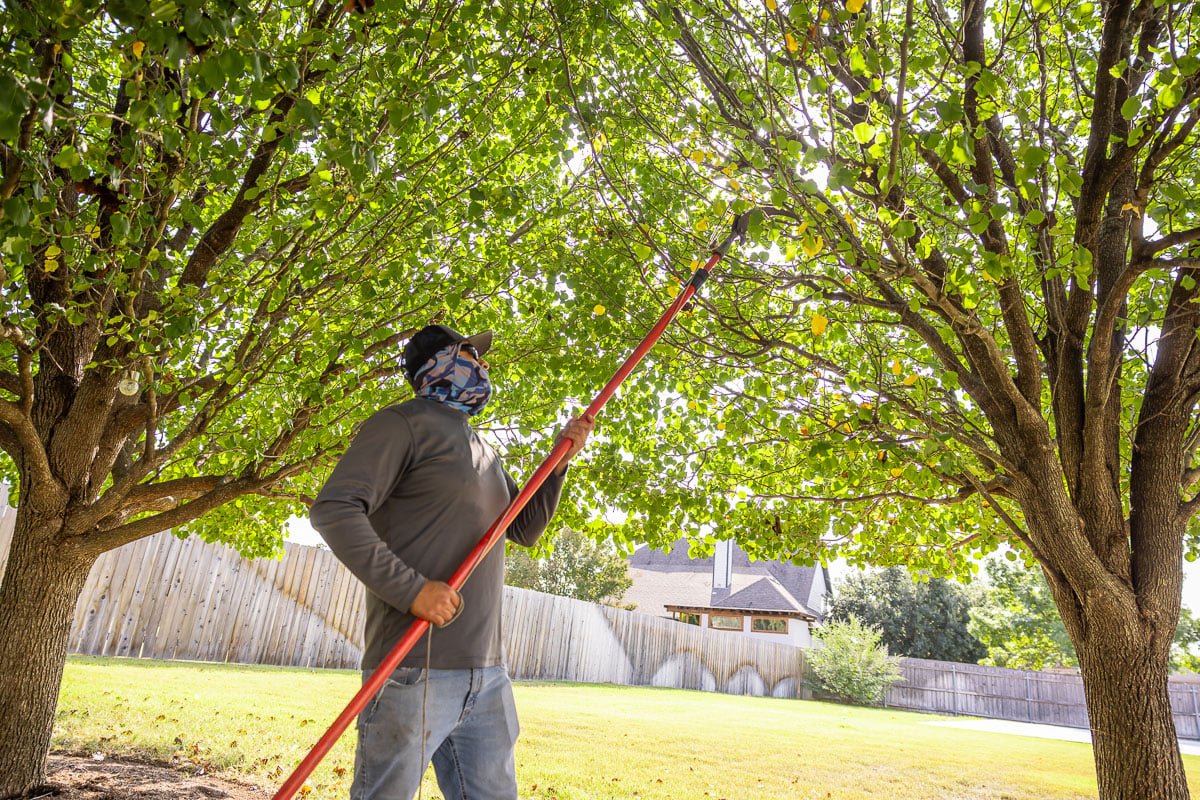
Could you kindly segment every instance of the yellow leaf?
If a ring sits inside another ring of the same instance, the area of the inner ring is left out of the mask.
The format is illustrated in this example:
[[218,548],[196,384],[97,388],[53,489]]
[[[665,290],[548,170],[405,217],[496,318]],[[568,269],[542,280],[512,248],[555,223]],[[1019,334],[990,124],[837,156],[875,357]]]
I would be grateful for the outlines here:
[[805,236],[801,243],[801,246],[806,257],[811,258],[815,257],[821,250],[823,246],[823,239],[819,236]]
[[733,168],[728,166],[721,170],[723,174],[727,177],[733,177]]
[[865,4],[865,0],[846,0],[846,10],[853,14],[860,13]]
[[863,401],[865,402],[860,403],[860,407],[864,410],[873,410],[873,404],[869,402]]
[[701,150],[695,150],[691,152],[690,157],[695,163],[699,164],[703,163],[706,157],[705,151]]
[[813,315],[811,321],[811,329],[814,335],[821,336],[826,330],[829,320],[824,316],[818,313]]
[[729,186],[731,189],[736,191],[741,189],[741,185],[739,181],[735,178],[731,178],[729,182]]
[[902,370],[901,363],[898,358],[892,361],[891,372],[895,375],[899,375]]
[[786,33],[785,35],[786,45],[789,52],[794,53],[798,50],[798,44],[791,33]]
[[768,10],[773,13],[776,11],[777,7],[776,0],[765,0],[765,4]]
[[844,216],[844,219],[853,232],[857,234],[858,232],[858,228],[856,220],[848,211]]
[[58,268],[59,264],[57,260],[52,259],[48,259],[44,261],[43,268],[46,273],[52,273]]
[[901,476],[903,472],[903,470],[899,468],[891,468],[890,473],[893,478],[897,478]]
[[915,374],[910,374],[905,378],[903,382],[905,386],[913,386],[917,381],[919,377]]
[[702,217],[695,225],[695,230],[699,232],[703,232],[707,230],[709,226],[708,221],[706,217]]
[[807,230],[809,223],[807,219],[801,221],[798,230],[799,234],[803,235]]
[[806,436],[809,435],[810,431],[808,427],[806,426],[802,426],[801,431],[802,435]]
[[56,54],[60,53],[62,50],[62,45],[56,42],[53,46],[53,53]]
[[689,269],[693,271],[699,268],[701,264],[699,260],[697,259],[691,261],[689,265]]
[[822,21],[827,21],[830,15],[827,9],[822,9],[818,18]]
[[62,252],[61,248],[55,245],[50,245],[46,250],[44,255],[48,259],[56,258]]
[[724,431],[726,428],[726,424],[723,422],[719,422],[716,427],[720,431]]
[[86,228],[86,231],[91,238],[95,239],[100,236],[100,229],[98,225],[92,224]]
[[698,405],[695,400],[687,402],[687,406],[689,410],[694,411],[698,410]]
[[603,316],[606,312],[606,308],[602,305],[598,304],[593,308],[593,312],[595,316]]
[[136,40],[129,46],[135,58],[141,58],[145,45],[145,43],[139,40]]
[[846,422],[843,427],[845,432],[848,434],[852,433],[853,429],[850,422]]
[[1122,211],[1132,211],[1135,215],[1140,216],[1141,214],[1141,208],[1131,203],[1125,203],[1122,207]]

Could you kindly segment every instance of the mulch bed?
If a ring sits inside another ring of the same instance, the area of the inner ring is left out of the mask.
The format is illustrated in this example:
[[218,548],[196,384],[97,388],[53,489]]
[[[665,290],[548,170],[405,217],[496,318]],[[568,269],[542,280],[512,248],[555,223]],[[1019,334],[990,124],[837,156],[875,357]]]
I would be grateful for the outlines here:
[[272,797],[272,792],[259,787],[197,773],[196,768],[186,771],[159,764],[105,758],[101,761],[91,756],[51,754],[49,758],[48,775],[49,787],[34,795],[35,800],[128,800],[150,798],[165,800],[261,800]]

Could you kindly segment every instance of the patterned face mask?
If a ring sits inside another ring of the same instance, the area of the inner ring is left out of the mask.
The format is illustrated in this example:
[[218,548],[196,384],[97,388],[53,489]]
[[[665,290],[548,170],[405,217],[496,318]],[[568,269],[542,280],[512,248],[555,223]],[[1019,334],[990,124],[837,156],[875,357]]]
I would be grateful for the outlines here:
[[473,416],[481,412],[491,398],[492,390],[487,370],[482,365],[461,353],[462,343],[447,347],[440,351],[417,372],[414,379],[416,384],[415,396],[437,401],[463,412],[469,416]]

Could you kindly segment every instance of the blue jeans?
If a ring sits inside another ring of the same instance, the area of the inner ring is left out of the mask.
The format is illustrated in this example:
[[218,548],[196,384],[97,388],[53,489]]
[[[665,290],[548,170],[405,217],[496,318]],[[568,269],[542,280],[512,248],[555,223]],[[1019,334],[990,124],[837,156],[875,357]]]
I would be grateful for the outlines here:
[[[517,800],[514,749],[519,729],[511,685],[503,665],[478,669],[432,670],[398,667],[357,720],[358,740],[351,800],[412,800],[431,758],[440,788],[447,800]],[[422,709],[424,704],[424,758],[422,762]]]

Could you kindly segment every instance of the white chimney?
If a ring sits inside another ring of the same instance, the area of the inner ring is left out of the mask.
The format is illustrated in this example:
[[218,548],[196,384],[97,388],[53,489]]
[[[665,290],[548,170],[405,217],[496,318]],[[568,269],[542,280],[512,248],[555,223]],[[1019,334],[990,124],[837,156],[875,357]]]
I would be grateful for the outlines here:
[[716,542],[714,556],[713,579],[713,589],[730,589],[732,580],[732,540]]

